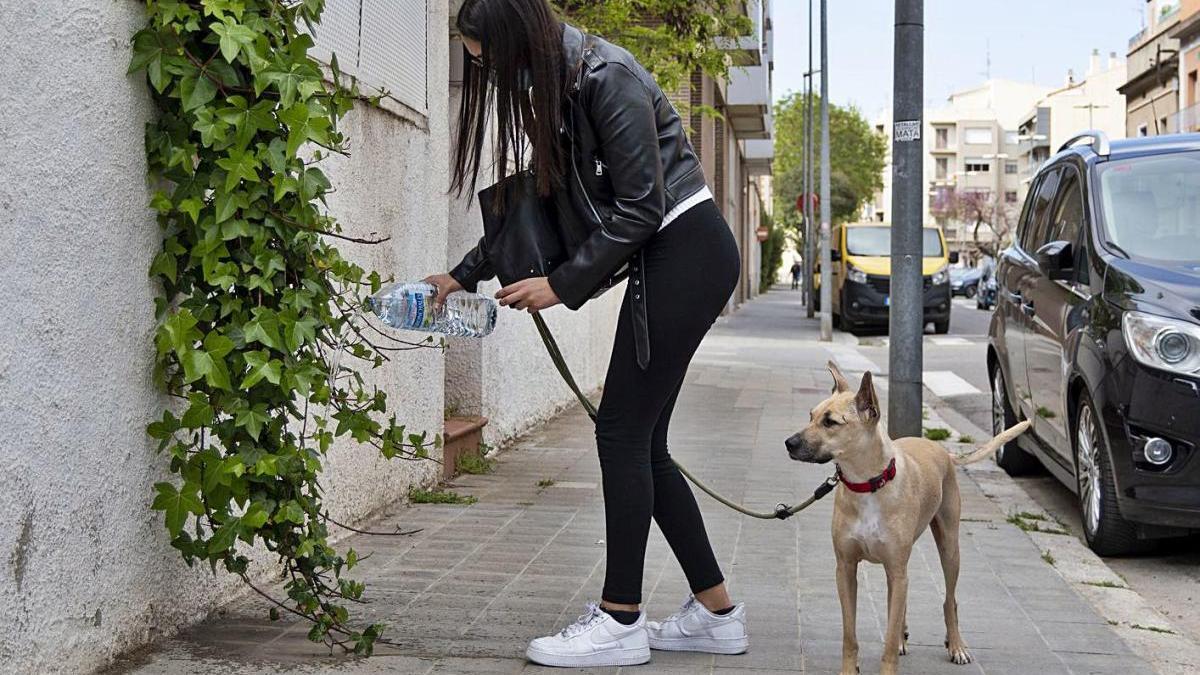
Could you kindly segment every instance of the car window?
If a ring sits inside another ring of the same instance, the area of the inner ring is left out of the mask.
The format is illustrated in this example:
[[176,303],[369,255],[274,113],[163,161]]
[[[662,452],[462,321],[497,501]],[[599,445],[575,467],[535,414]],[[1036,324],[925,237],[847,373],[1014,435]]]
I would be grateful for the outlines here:
[[1050,220],[1050,225],[1045,230],[1045,234],[1036,247],[1039,247],[1053,241],[1066,241],[1076,245],[1083,224],[1084,214],[1083,195],[1078,173],[1074,168],[1063,170],[1061,185],[1059,191],[1060,199],[1055,208],[1054,216]]
[[1046,173],[1033,199],[1032,210],[1030,220],[1022,237],[1022,248],[1029,253],[1033,253],[1044,239],[1048,222],[1048,211],[1056,195],[1060,180],[1061,169],[1056,168]]
[[1018,221],[1017,229],[1014,240],[1018,245],[1022,243],[1029,230],[1029,223],[1032,210],[1032,205],[1035,200],[1036,194],[1042,181],[1038,178],[1033,182],[1023,205]]
[[1132,258],[1165,263],[1182,263],[1192,267],[1200,262],[1200,168],[1200,152],[1190,151],[1162,155],[1138,157],[1104,163],[1099,169],[1099,193],[1104,231],[1109,242],[1118,246],[1124,254]]

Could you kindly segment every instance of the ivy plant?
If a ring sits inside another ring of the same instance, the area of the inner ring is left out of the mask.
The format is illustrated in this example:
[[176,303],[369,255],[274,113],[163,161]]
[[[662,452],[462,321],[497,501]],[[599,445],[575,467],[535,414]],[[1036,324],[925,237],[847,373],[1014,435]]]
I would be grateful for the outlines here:
[[338,123],[359,98],[355,89],[341,86],[335,58],[330,77],[308,53],[325,0],[146,0],[147,25],[134,36],[130,73],[144,72],[158,113],[145,131],[149,176],[163,241],[149,271],[162,287],[156,303],[156,380],[175,402],[147,430],[168,457],[173,479],[156,484],[152,508],[162,512],[171,542],[189,566],[201,561],[249,582],[250,547],[262,546],[277,558],[288,600],[276,600],[271,612],[288,611],[312,621],[309,639],[369,654],[383,627],[353,628],[346,607],[361,600],[365,586],[346,575],[359,559],[352,549],[342,554],[328,543],[331,520],[324,506],[320,476],[335,438],[349,437],[389,458],[424,459],[439,439],[410,433],[388,411],[386,393],[366,383],[359,370],[383,365],[392,351],[424,347],[388,336],[361,311],[366,297],[380,288],[381,279],[342,257],[331,241],[381,242],[346,236],[324,206],[332,184],[319,167],[322,157],[346,151]]

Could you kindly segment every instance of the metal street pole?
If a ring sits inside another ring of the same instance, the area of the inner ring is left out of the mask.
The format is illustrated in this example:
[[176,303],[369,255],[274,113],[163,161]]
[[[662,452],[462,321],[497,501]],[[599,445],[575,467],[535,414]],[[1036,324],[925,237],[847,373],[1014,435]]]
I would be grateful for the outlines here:
[[[811,286],[811,257],[809,251],[811,242],[810,209],[807,197],[810,187],[812,167],[810,155],[810,148],[812,140],[810,128],[806,120],[803,135],[803,174],[798,201],[802,218],[802,224],[803,240],[801,250],[803,261],[803,268],[804,282],[802,286],[803,293],[802,297],[805,305],[807,316],[812,317]],[[804,93],[806,106],[811,104],[811,73],[804,73]]]
[[821,0],[820,6],[821,16],[821,158],[820,181],[820,235],[821,281],[820,339],[827,342],[832,340],[831,257],[830,243],[831,219],[830,190],[830,148],[828,74],[828,25],[827,0]]
[[892,148],[893,180],[889,335],[889,432],[892,437],[922,436],[922,339],[924,325],[922,288],[922,182],[923,142],[921,136],[923,125],[923,0],[895,0],[893,144]]
[[806,143],[804,196],[805,200],[804,213],[804,226],[805,230],[804,245],[804,261],[805,277],[804,282],[806,309],[806,318],[814,318],[816,299],[813,292],[814,260],[816,248],[815,241],[816,230],[813,226],[813,208],[810,197],[813,191],[814,148],[813,113],[813,0],[808,1],[808,27],[809,31],[808,48],[808,61],[805,132]]

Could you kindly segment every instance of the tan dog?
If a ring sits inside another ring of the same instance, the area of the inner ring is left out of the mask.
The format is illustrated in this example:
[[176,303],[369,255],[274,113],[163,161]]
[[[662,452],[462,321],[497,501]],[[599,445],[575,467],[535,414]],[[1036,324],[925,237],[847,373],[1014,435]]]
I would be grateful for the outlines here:
[[809,426],[787,439],[786,447],[794,460],[818,463],[836,462],[841,480],[836,492],[831,532],[837,561],[837,588],[842,609],[843,629],[842,675],[858,673],[858,646],[856,634],[857,571],[860,560],[883,564],[888,584],[888,615],[881,671],[882,675],[897,674],[899,656],[907,652],[907,568],[913,545],[928,526],[932,529],[944,573],[946,592],[943,608],[949,657],[956,664],[968,664],[972,658],[959,631],[955,594],[960,560],[959,542],[960,496],[954,467],[983,459],[1030,427],[1028,421],[1017,424],[967,456],[952,456],[936,442],[921,438],[889,439],[880,423],[880,409],[870,372],[864,374],[859,391],[855,395],[834,362],[828,363],[835,382],[834,394],[813,409]]

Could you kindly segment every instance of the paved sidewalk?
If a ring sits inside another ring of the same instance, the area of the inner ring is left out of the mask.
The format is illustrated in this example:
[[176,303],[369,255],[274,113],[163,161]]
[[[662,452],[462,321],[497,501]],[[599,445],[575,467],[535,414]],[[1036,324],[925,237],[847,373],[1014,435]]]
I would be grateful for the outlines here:
[[[371,660],[334,657],[304,639],[304,625],[265,621],[266,607],[251,597],[124,668],[141,673],[529,673],[556,672],[525,664],[523,653],[527,639],[563,626],[599,593],[603,575],[603,513],[591,423],[575,409],[515,444],[501,456],[495,474],[457,479],[455,490],[479,497],[475,506],[398,506],[371,527],[422,527],[422,534],[402,540],[356,537],[345,543],[373,556],[357,570],[372,603],[358,612],[359,618],[392,622],[388,637],[403,643],[401,651],[382,646]],[[902,659],[902,672],[922,675],[975,673],[1029,675],[1152,673],[1058,573],[1027,534],[1011,524],[971,478],[960,473],[964,505],[959,603],[962,629],[977,661],[967,666],[951,665],[942,646],[942,575],[931,536],[922,536],[910,563],[910,654]],[[791,462],[782,441],[806,421],[809,409],[830,391],[824,361],[847,351],[816,342],[816,323],[803,319],[798,293],[779,289],[752,303],[714,329],[698,355],[676,409],[671,432],[672,453],[718,490],[759,508],[804,499],[832,468]],[[700,496],[709,531],[736,598],[748,602],[752,651],[742,656],[655,653],[652,664],[622,673],[837,673],[840,663],[840,617],[829,528],[832,498],[786,522],[750,520]],[[859,625],[862,673],[877,672],[886,610],[886,589],[881,567],[865,565],[860,570]],[[672,613],[687,595],[685,579],[656,529],[649,546],[644,589],[650,616]]]

